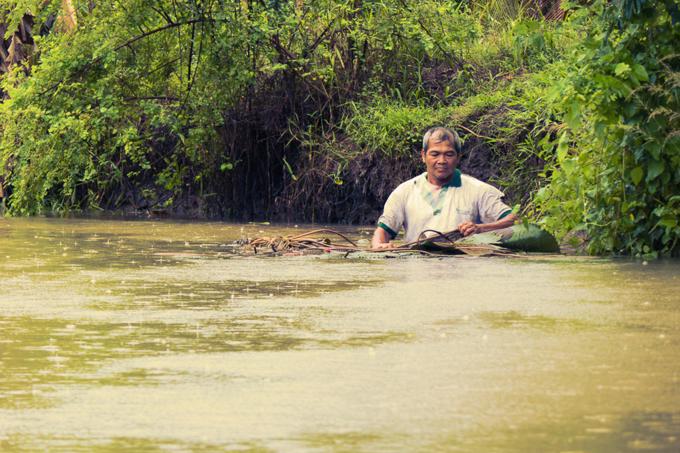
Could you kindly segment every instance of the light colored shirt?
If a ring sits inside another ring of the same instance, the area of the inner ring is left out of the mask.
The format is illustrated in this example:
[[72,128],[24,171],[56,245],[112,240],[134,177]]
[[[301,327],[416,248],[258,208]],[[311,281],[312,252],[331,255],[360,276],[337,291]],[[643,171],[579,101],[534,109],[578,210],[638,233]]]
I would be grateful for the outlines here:
[[404,241],[409,242],[417,240],[422,232],[429,229],[444,233],[454,230],[462,223],[468,221],[475,223],[492,223],[511,213],[511,208],[501,200],[504,195],[501,191],[490,185],[460,172],[456,169],[450,182],[441,188],[429,183],[426,172],[399,185],[390,195],[385,205],[383,213],[378,222],[378,226],[384,229],[394,238],[403,226],[405,232]]

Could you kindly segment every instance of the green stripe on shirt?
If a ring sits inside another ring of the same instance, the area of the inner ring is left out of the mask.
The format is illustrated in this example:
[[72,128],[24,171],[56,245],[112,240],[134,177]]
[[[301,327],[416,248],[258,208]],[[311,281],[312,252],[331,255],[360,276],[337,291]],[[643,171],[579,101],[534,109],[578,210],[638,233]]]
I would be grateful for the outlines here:
[[453,187],[460,187],[462,186],[462,182],[461,173],[459,169],[455,169],[452,176],[451,180],[446,184],[446,186]]
[[509,215],[513,212],[512,211],[511,209],[504,211],[499,217],[498,220],[500,220]]
[[397,235],[397,233],[393,231],[390,227],[385,224],[381,222],[379,222],[378,227],[379,227],[386,231],[391,237],[393,240]]

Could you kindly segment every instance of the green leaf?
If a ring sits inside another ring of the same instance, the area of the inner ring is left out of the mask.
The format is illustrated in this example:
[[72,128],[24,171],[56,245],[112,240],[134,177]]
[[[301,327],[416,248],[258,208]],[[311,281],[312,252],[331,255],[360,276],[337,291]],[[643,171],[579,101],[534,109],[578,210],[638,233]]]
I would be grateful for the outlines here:
[[635,77],[636,77],[638,81],[645,82],[649,80],[649,77],[645,67],[639,64],[634,64],[632,68],[632,72]]
[[630,66],[626,63],[621,63],[617,64],[614,70],[615,74],[620,77],[623,76],[627,75],[631,70]]
[[665,166],[663,162],[658,160],[653,160],[648,163],[647,181],[652,181],[661,174],[664,170]]
[[286,169],[291,177],[293,181],[297,181],[298,179],[299,178],[295,175],[291,166],[285,157],[284,156],[282,160],[284,164]]
[[563,162],[568,152],[569,148],[568,139],[568,135],[565,130],[560,137],[557,148],[557,157],[559,162]]
[[554,236],[534,224],[523,223],[512,226],[512,235],[508,238],[501,238],[500,243],[504,246],[513,250],[519,250],[532,252],[555,253],[559,253],[559,246]]
[[658,225],[669,228],[674,228],[678,223],[678,222],[677,218],[673,217],[663,217],[658,223]]
[[641,166],[637,166],[631,171],[630,175],[632,180],[635,185],[638,185],[642,179],[644,175],[644,172],[642,167]]
[[574,100],[567,108],[567,111],[565,117],[568,126],[572,129],[578,129],[580,124],[581,114],[580,104]]
[[652,157],[658,160],[660,156],[662,151],[662,147],[663,146],[658,143],[649,143],[646,147],[646,148]]

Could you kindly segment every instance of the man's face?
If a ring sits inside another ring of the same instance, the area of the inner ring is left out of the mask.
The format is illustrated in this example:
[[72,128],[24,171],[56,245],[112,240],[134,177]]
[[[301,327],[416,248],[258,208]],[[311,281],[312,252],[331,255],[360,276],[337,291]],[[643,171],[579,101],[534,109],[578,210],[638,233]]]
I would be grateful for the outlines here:
[[448,142],[433,143],[430,141],[427,152],[421,151],[421,157],[426,166],[428,178],[432,183],[444,184],[449,181],[454,171],[457,167],[460,157],[452,145]]

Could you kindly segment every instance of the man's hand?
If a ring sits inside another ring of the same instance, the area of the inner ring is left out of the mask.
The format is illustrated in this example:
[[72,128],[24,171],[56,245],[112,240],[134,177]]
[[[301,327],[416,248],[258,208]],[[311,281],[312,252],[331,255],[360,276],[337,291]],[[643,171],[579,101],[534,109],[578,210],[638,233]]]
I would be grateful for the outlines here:
[[373,245],[373,250],[383,250],[395,248],[395,244],[391,243],[393,242],[389,242],[387,243],[381,243]]
[[458,226],[458,230],[465,236],[491,231],[512,226],[519,218],[514,214],[512,213],[495,222],[483,224],[478,224],[468,221],[462,223]]
[[481,226],[472,222],[468,221],[461,223],[458,227],[459,232],[465,236],[467,236],[483,232]]
[[376,250],[389,249],[393,248],[396,246],[390,242],[390,237],[386,231],[378,226],[375,231],[372,240],[372,249]]

